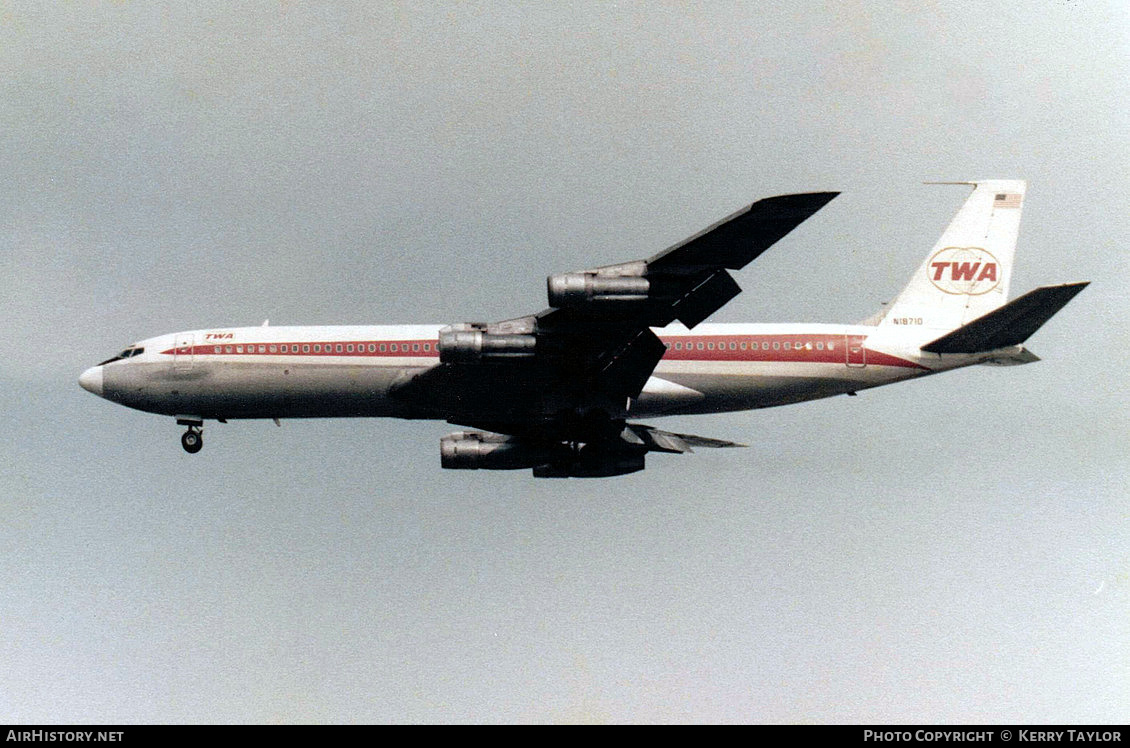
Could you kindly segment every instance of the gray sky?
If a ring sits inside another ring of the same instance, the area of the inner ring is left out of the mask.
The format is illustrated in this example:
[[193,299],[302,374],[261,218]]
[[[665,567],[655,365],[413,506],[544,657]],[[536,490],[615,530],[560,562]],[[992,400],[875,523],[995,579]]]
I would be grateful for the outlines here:
[[[1130,512],[1128,508],[1126,276],[1130,13],[1123,2],[1029,0],[976,6],[965,3],[585,4],[195,3],[180,9],[142,3],[5,3],[0,10],[0,398],[6,423],[0,439],[0,722],[736,721],[741,722],[1124,722],[1130,708]],[[439,470],[440,423],[351,420],[210,425],[202,454],[185,455],[172,420],[126,410],[79,390],[77,374],[137,338],[216,325],[447,322],[510,317],[542,309],[546,274],[648,256],[760,197],[792,191],[842,190],[844,194],[737,277],[745,291],[713,320],[857,322],[899,291],[966,195],[962,188],[923,186],[922,181],[1025,177],[1030,184],[1012,290],[1082,279],[1095,283],[1029,342],[1044,362],[1007,369],[979,367],[888,388],[781,409],[663,421],[668,427],[751,444],[751,450],[651,457],[647,472],[605,481],[536,481],[527,474]]]

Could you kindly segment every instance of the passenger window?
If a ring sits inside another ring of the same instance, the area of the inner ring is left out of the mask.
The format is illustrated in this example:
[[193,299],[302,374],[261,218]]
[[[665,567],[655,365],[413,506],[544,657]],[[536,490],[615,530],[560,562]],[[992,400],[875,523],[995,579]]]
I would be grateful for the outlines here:
[[243,353],[243,346],[241,345],[237,346],[236,347],[236,353]]
[[704,343],[700,342],[698,343],[697,344],[697,350],[701,351],[704,350]]
[[740,349],[743,351],[747,350],[747,343],[743,341],[740,345]]
[[[729,343],[729,347],[730,351],[737,350],[737,345],[734,341]],[[744,343],[743,345],[743,350],[744,348]]]
[[420,348],[419,344],[413,344],[412,348],[414,352],[419,352]]
[[791,343],[787,341],[784,344],[784,350],[791,350]]
[[214,354],[218,354],[222,353],[222,347],[220,346],[215,346],[214,349]]
[[714,342],[713,344],[712,342],[707,344],[707,349],[710,350],[714,350]]
[[368,351],[371,353],[376,352],[376,345],[374,344],[369,344],[368,347]]
[[310,351],[310,346],[308,345],[303,345],[303,353],[309,353]]
[[349,353],[353,353],[354,351],[354,345],[349,343],[346,347],[346,351]]
[[761,346],[762,350],[769,350],[769,343],[766,341],[761,343]]
[[380,344],[379,347],[379,351],[383,353],[386,352],[386,345],[384,344]]
[[779,350],[780,348],[780,342],[774,342],[773,345],[773,350]]
[[824,346],[823,342],[818,342],[816,346],[818,351],[819,350],[824,350]]
[[316,353],[320,353],[321,351],[321,346],[320,344],[316,344],[315,346],[314,344],[314,352]]
[[343,352],[343,345],[341,344],[337,344],[336,347],[336,352],[339,353]]
[[830,351],[834,350],[834,343],[830,342],[828,344],[828,350]]

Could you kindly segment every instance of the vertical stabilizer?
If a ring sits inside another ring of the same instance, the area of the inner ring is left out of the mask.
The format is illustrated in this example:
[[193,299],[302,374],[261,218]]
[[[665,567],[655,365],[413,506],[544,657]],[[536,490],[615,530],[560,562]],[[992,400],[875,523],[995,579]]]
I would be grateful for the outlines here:
[[990,180],[958,183],[973,186],[973,191],[908,284],[885,312],[879,325],[910,325],[922,330],[953,330],[1002,306],[1006,302],[1026,185],[1023,180]]

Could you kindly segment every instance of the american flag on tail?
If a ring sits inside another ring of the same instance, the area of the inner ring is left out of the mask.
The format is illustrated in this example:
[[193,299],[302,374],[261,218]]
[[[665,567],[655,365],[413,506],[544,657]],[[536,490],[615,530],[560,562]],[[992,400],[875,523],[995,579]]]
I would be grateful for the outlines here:
[[1017,193],[996,193],[994,199],[993,208],[1021,208],[1022,195]]

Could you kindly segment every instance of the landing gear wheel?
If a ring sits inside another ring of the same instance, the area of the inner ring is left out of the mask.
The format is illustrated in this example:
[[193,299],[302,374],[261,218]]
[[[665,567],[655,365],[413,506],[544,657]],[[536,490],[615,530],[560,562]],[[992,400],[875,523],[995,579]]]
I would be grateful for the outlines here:
[[195,429],[190,429],[181,436],[182,446],[187,453],[194,454],[200,451],[203,446],[202,436],[201,432]]

